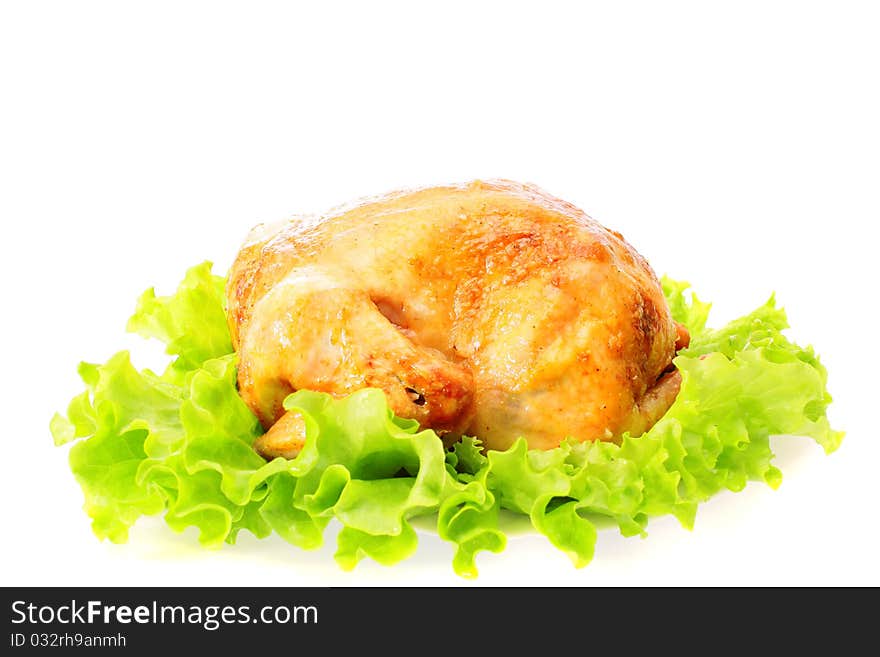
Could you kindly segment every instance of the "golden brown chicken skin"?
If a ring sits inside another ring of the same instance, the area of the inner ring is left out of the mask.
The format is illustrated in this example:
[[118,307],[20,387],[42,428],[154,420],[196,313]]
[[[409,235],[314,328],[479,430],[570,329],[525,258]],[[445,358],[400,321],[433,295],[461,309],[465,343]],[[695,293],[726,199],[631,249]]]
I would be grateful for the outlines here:
[[276,227],[257,226],[242,248],[230,272],[227,292],[230,329],[239,358],[238,391],[268,431],[254,445],[262,455],[294,457],[302,445],[304,424],[294,411],[285,415],[282,400],[295,389],[312,389],[340,397],[367,386],[383,389],[395,414],[416,420],[450,440],[463,434],[478,436],[489,449],[504,449],[521,435],[532,448],[553,448],[568,436],[577,440],[615,440],[627,431],[636,435],[651,427],[675,399],[681,380],[669,367],[677,347],[687,343],[687,332],[672,320],[658,280],[646,261],[619,234],[604,228],[575,207],[533,186],[506,181],[479,181],[396,193],[314,217],[296,218]]

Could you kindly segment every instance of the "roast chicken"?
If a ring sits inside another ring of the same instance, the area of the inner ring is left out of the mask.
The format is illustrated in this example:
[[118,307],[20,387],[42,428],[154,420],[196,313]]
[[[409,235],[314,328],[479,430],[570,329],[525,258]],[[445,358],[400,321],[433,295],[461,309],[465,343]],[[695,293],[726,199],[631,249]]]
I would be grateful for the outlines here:
[[522,436],[531,448],[551,449],[564,440],[617,440],[626,432],[636,436],[651,427],[675,400],[681,380],[670,361],[688,339],[686,330],[673,321],[655,273],[621,235],[598,224],[578,208],[531,185],[495,180],[398,192],[337,209],[321,216],[296,217],[279,225],[255,227],[231,267],[227,290],[229,327],[239,359],[239,393],[267,430],[254,445],[261,456],[294,458],[304,444],[305,424],[296,411],[285,412],[282,402],[293,390],[310,389],[340,397],[366,387],[382,389],[394,414],[414,419],[450,443],[462,435],[477,436],[487,449],[503,449]]

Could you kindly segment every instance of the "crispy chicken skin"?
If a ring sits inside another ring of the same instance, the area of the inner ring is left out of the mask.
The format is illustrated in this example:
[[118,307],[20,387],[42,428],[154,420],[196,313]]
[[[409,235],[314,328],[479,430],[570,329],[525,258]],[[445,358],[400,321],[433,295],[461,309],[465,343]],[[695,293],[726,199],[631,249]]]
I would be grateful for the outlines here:
[[252,231],[231,269],[227,287],[229,327],[239,359],[238,390],[268,431],[254,446],[265,457],[297,455],[305,435],[302,419],[281,407],[287,393],[305,388],[342,396],[364,387],[382,388],[395,414],[416,420],[450,440],[463,434],[478,436],[489,449],[504,449],[522,435],[531,448],[552,448],[565,438],[615,440],[627,431],[637,434],[650,428],[676,398],[681,377],[669,367],[676,349],[687,342],[687,332],[672,320],[658,280],[646,261],[617,233],[597,224],[579,209],[531,185],[495,180],[393,193],[315,217],[301,217],[273,227],[259,226]]

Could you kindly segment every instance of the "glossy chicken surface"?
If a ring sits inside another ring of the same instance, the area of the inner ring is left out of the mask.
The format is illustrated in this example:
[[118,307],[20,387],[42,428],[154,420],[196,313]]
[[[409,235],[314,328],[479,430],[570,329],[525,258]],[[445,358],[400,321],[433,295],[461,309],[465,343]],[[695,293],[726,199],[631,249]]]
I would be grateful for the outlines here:
[[687,342],[687,333],[672,320],[658,280],[646,261],[618,234],[603,227],[575,207],[532,186],[506,181],[477,182],[394,193],[314,217],[301,217],[273,227],[257,226],[244,244],[230,272],[227,291],[230,328],[239,358],[239,392],[268,431],[254,445],[263,456],[296,456],[304,438],[303,420],[293,411],[286,415],[281,401],[295,389],[311,389],[342,396],[367,386],[383,389],[394,412],[433,428],[448,442],[463,434],[478,436],[488,448],[504,449],[522,435],[532,448],[552,448],[565,438],[614,440],[626,431],[637,435],[651,426],[674,400],[681,379],[669,366],[677,347]]

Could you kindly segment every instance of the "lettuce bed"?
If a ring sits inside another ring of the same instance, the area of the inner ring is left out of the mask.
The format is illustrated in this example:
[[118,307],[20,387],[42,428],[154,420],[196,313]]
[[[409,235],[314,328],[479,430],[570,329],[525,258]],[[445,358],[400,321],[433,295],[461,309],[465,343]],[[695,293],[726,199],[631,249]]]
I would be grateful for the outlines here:
[[71,468],[84,493],[86,509],[97,537],[123,543],[139,516],[164,513],[165,521],[177,532],[194,525],[204,546],[232,543],[243,529],[261,538],[275,532],[298,548],[317,548],[332,518],[341,522],[336,561],[349,570],[365,557],[390,565],[414,553],[418,537],[409,520],[420,515],[436,519],[438,535],[456,546],[453,568],[460,576],[475,577],[477,552],[503,550],[506,539],[499,525],[499,509],[529,516],[533,527],[581,567],[592,560],[599,517],[613,520],[625,536],[644,534],[650,517],[671,514],[690,529],[699,504],[723,489],[739,491],[752,479],[778,487],[782,474],[771,464],[770,435],[785,434],[813,437],[829,454],[838,447],[844,434],[830,429],[827,416],[826,372],[811,348],[798,347],[781,334],[788,322],[772,298],[760,308],[718,330],[705,329],[710,306],[689,293],[689,285],[664,278],[663,288],[675,318],[689,328],[693,341],[674,361],[684,377],[680,394],[665,416],[646,435],[624,438],[622,443],[565,443],[553,451],[530,451],[522,438],[506,451],[482,453],[478,441],[467,437],[447,452],[432,430],[420,430],[417,422],[393,416],[380,390],[365,389],[340,400],[304,389],[287,397],[284,407],[302,412],[307,424],[307,444],[297,459],[266,462],[250,448],[262,428],[235,390],[235,361],[224,313],[224,278],[212,274],[210,262],[190,268],[174,296],[157,297],[151,289],[142,295],[127,328],[143,336],[162,340],[173,358],[162,375],[133,367],[128,352],[119,352],[103,365],[80,363],[79,372],[88,389],[70,402],[66,417],[56,413],[50,428],[57,445],[75,441],[69,455]]

